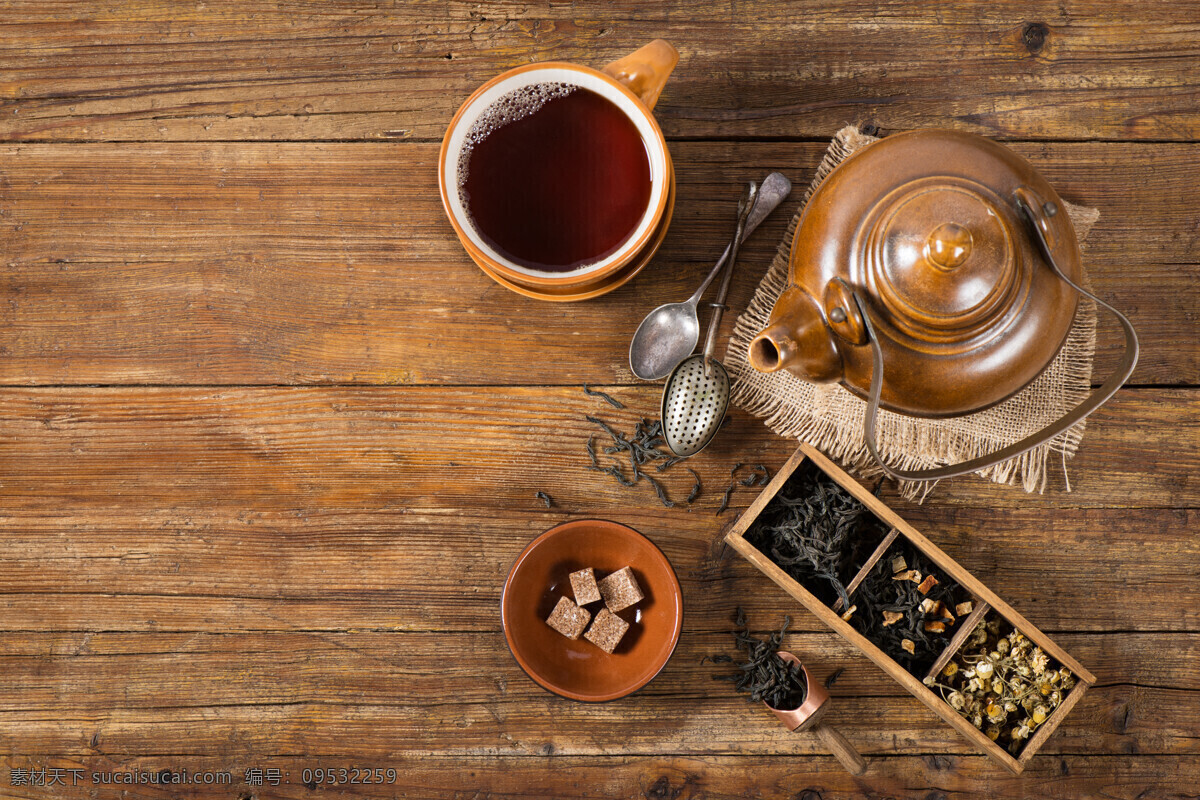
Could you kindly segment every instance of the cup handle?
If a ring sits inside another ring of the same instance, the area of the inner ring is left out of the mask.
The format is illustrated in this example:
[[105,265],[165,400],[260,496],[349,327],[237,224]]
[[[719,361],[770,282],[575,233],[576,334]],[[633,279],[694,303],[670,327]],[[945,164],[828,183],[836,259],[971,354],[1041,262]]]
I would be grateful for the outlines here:
[[648,109],[653,109],[668,78],[679,60],[679,54],[673,46],[664,40],[656,39],[638,50],[605,66],[602,71],[617,80],[632,91]]

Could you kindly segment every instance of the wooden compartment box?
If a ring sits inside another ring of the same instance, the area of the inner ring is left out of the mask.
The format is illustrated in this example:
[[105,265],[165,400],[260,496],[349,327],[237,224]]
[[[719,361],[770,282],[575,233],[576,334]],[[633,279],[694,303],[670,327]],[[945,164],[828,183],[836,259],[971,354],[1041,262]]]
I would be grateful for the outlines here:
[[[744,513],[732,525],[724,540],[833,630],[841,635],[983,752],[1013,772],[1019,774],[1095,680],[1094,676],[1048,637],[819,451],[803,443]],[[898,537],[903,537],[911,547],[921,552],[943,572],[973,596],[974,609],[967,617],[961,618],[941,655],[927,674],[937,675],[961,647],[978,621],[990,612],[998,615],[1074,674],[1076,684],[1027,741],[1016,758],[992,740],[942,698],[852,626],[834,610],[775,564],[770,558],[743,537],[795,472],[807,461],[847,490],[891,530],[847,587],[853,604],[853,591]]]

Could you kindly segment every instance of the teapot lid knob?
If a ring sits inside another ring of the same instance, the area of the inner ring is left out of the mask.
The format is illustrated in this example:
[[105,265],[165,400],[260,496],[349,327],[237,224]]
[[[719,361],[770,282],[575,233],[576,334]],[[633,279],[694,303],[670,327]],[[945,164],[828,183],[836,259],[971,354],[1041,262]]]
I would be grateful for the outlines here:
[[925,244],[925,256],[935,266],[948,271],[961,266],[971,255],[973,240],[971,233],[966,227],[953,222],[948,222],[940,225],[932,231]]

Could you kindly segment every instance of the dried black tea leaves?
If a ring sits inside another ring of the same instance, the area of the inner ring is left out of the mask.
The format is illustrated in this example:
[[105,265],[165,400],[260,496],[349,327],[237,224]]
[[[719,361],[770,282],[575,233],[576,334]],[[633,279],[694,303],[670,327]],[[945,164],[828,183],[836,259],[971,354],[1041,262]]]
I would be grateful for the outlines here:
[[760,464],[751,467],[751,474],[739,480],[736,473],[746,464],[739,462],[732,467],[730,473],[732,480],[724,492],[718,508],[715,513],[719,517],[728,507],[730,499],[738,487],[765,486],[770,480],[770,470],[764,465]]
[[536,498],[542,500],[548,510],[553,504],[553,500],[549,494],[543,491],[538,491],[534,493]]
[[[693,483],[684,500],[672,500],[670,495],[683,496],[682,488],[677,494],[664,483],[662,479],[651,476],[649,466],[653,464],[655,473],[664,473],[685,459],[674,455],[666,448],[661,421],[642,418],[635,425],[632,434],[625,434],[603,419],[587,414],[584,419],[600,429],[611,442],[602,446],[597,443],[597,433],[587,439],[588,469],[609,475],[622,486],[632,487],[644,481],[648,482],[663,506],[669,508],[679,505],[692,506],[701,496],[703,487],[699,473],[690,468],[684,468],[692,475]],[[745,465],[739,462],[731,470],[732,481],[724,493],[716,513],[720,514],[727,509],[731,496],[738,487],[766,486],[772,476],[769,468],[761,464],[753,466],[749,475],[739,479],[737,474]],[[618,461],[604,464],[603,456],[614,456]],[[589,395],[608,396],[584,386]]]
[[[655,479],[646,471],[651,463],[658,462],[656,472],[662,472],[681,460],[666,450],[661,421],[651,421],[645,418],[636,423],[632,435],[625,435],[600,418],[588,415],[584,419],[600,428],[612,441],[601,449],[604,455],[619,457],[621,461],[606,465],[601,462],[594,435],[589,438],[586,448],[589,459],[588,469],[610,475],[622,486],[631,487],[644,480],[648,482],[663,506],[671,509],[678,504],[670,498],[666,488],[659,479]],[[698,496],[699,479],[695,472],[696,482],[686,504],[690,505]]]
[[602,391],[590,388],[586,382],[583,386],[583,392],[589,396],[595,397],[599,398],[614,408],[619,409],[625,409],[624,404]]
[[[781,710],[796,709],[803,703],[807,689],[803,671],[799,665],[786,663],[778,654],[783,637],[790,623],[790,617],[786,617],[780,630],[764,640],[754,636],[751,632],[743,609],[738,608],[735,624],[741,629],[734,631],[735,648],[746,651],[747,660],[739,665],[739,672],[727,675],[716,675],[713,679],[733,682],[736,691],[747,693],[749,702],[765,702],[773,708]],[[729,663],[733,660],[726,655],[706,657],[714,663]]]
[[702,488],[702,484],[699,474],[694,470],[690,468],[686,468],[689,473],[694,477],[695,482],[686,500],[689,505],[696,500],[700,493]]
[[[854,603],[859,608],[848,620],[853,627],[914,676],[922,680],[948,643],[957,622],[952,610],[968,595],[956,582],[943,574],[931,560],[905,540],[897,539],[854,593]],[[894,572],[896,565],[902,562],[906,568],[900,572]]]
[[743,537],[826,604],[831,605],[841,598],[843,609],[852,606],[845,586],[888,531],[888,527],[847,491],[809,462],[805,462],[789,479],[763,510]]

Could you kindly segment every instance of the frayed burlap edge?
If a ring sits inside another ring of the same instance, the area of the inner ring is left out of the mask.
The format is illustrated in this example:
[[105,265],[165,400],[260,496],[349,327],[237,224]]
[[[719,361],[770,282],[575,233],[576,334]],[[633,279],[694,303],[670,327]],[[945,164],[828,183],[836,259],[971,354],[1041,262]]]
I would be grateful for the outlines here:
[[[766,325],[777,298],[787,286],[790,248],[798,221],[810,197],[829,172],[852,153],[878,140],[850,125],[837,133],[790,223],[772,263],[746,311],[738,318],[724,360],[733,377],[732,402],[765,422],[776,434],[808,442],[866,478],[883,474],[866,449],[861,432],[866,403],[837,384],[820,385],[809,383],[785,371],[765,375],[750,368],[746,359],[750,342]],[[880,454],[890,466],[906,469],[930,468],[986,455],[1038,430],[1069,411],[1089,394],[1096,335],[1096,306],[1090,299],[1081,298],[1077,316],[1062,349],[1046,370],[1020,393],[995,407],[973,414],[945,420],[920,419],[879,410],[877,437]],[[1067,491],[1066,459],[1074,455],[1087,423],[1083,421],[1048,442],[1018,457],[976,473],[996,483],[1021,486],[1028,492],[1046,490],[1050,454],[1060,455]],[[1067,212],[1082,242],[1100,215],[1098,210],[1067,204]],[[934,482],[901,482],[900,493],[910,499],[923,500],[933,488]]]

